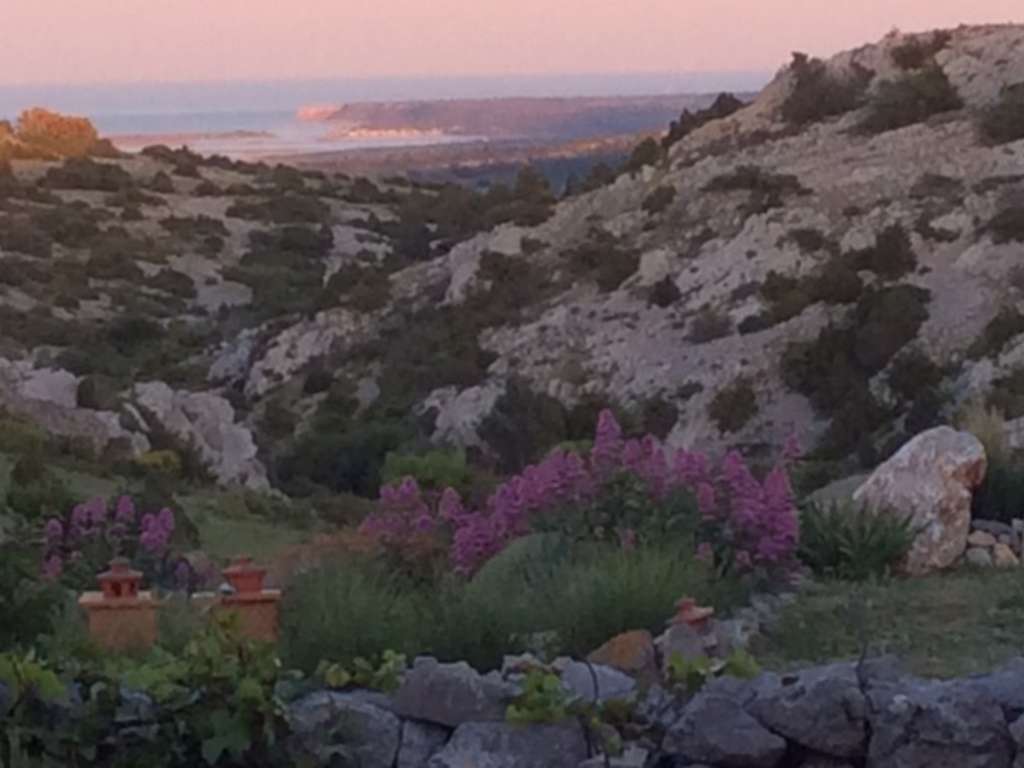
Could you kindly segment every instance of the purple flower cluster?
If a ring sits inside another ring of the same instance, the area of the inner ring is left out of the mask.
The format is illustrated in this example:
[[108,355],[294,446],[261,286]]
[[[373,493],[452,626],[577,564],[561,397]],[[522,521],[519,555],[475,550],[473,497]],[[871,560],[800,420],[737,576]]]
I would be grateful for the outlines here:
[[[450,539],[450,560],[458,572],[469,575],[513,540],[529,533],[540,516],[554,514],[567,507],[596,501],[614,479],[625,476],[636,482],[655,504],[674,492],[687,491],[696,498],[706,540],[699,543],[699,556],[714,560],[716,552],[727,552],[731,564],[741,569],[785,567],[792,561],[798,540],[797,514],[784,463],[777,466],[760,482],[737,453],[728,453],[717,465],[703,454],[682,450],[669,450],[655,438],[625,439],[611,411],[601,412],[592,449],[587,456],[558,450],[498,486],[480,509],[467,511],[457,493],[448,488],[433,505],[410,477],[399,485],[382,488],[378,510],[364,522],[363,532],[388,546],[400,547],[417,535],[428,534]],[[635,530],[617,531],[624,545],[635,546]],[[795,455],[799,447],[790,442],[784,460]]]
[[104,569],[113,557],[127,557],[153,580],[165,570],[169,576],[187,577],[170,557],[171,539],[175,529],[175,515],[167,507],[154,514],[140,515],[132,498],[125,495],[118,498],[111,504],[104,498],[95,498],[75,506],[63,518],[51,518],[44,524],[43,535],[44,545],[41,571],[44,578],[51,580],[61,579],[81,588],[92,583],[98,571]]

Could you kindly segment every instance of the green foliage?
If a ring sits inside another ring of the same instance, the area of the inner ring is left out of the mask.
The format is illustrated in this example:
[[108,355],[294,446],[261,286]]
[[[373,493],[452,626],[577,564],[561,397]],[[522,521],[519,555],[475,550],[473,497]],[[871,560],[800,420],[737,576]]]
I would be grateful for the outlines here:
[[642,210],[649,215],[654,216],[663,213],[675,201],[677,194],[675,187],[664,185],[657,188],[646,197],[642,203]]
[[715,308],[710,305],[706,305],[693,317],[687,338],[695,344],[705,343],[731,335],[733,331],[732,321],[728,313]]
[[446,661],[466,660],[482,671],[499,667],[504,655],[533,648],[540,633],[550,639],[548,651],[583,656],[616,634],[638,628],[658,631],[682,593],[722,607],[736,604],[744,595],[738,583],[717,578],[687,555],[694,550],[684,539],[658,542],[657,546],[623,552],[620,546],[587,544],[574,547],[560,537],[548,534],[549,546],[537,548],[509,567],[501,567],[512,555],[504,553],[469,582],[453,579],[431,584],[414,584],[382,569],[378,563],[364,562],[349,556],[300,574],[284,596],[282,651],[286,664],[309,671],[315,670],[321,659],[332,659],[351,671],[356,657],[375,658],[389,649],[408,656],[427,654]]
[[649,290],[648,301],[650,305],[667,308],[673,305],[681,299],[682,295],[672,276],[667,276],[652,285]]
[[656,139],[649,137],[643,141],[634,148],[623,169],[624,172],[634,174],[640,171],[643,167],[656,165],[661,162],[664,153],[662,148]]
[[362,312],[373,312],[386,306],[391,298],[391,283],[386,273],[378,268],[350,264],[344,266],[331,276],[323,291],[321,305],[327,307],[339,302]]
[[875,246],[851,254],[857,269],[876,273],[881,278],[891,281],[899,279],[914,271],[917,266],[917,257],[913,250],[909,235],[901,224],[894,224],[881,231],[877,236]]
[[1004,88],[998,101],[983,112],[978,119],[978,130],[983,140],[991,145],[1001,145],[1024,139],[1024,83],[1018,83]]
[[748,199],[742,210],[748,215],[757,215],[782,206],[787,195],[810,195],[810,190],[803,186],[795,175],[775,173],[754,165],[741,165],[734,168],[729,172],[711,179],[704,187],[704,191],[727,193],[742,191],[748,192]]
[[944,49],[950,41],[952,35],[947,31],[943,30],[934,32],[927,36],[923,35],[917,35],[909,38],[891,50],[890,54],[894,63],[900,68],[906,71],[920,69],[930,65],[934,65],[936,55]]
[[321,224],[329,221],[330,211],[328,206],[316,197],[304,194],[285,193],[260,201],[238,200],[226,210],[226,215],[230,217],[276,224]]
[[429,491],[440,491],[450,487],[455,489],[464,496],[473,483],[473,474],[467,463],[465,452],[461,450],[432,449],[424,453],[388,453],[381,471],[381,484],[393,484],[399,482],[405,477],[413,477],[420,487]]
[[[783,378],[788,387],[807,396],[817,411],[834,419],[821,445],[828,458],[840,458],[866,444],[871,434],[885,423],[888,413],[875,401],[868,384],[870,378],[884,369],[901,349],[916,338],[918,330],[928,316],[927,303],[931,296],[926,290],[902,284],[866,292],[841,325],[831,325],[822,329],[814,341],[788,343],[782,358]],[[865,460],[874,460],[865,453]]]
[[1000,244],[1024,242],[1024,204],[1013,201],[1001,211],[984,227],[983,231],[991,235],[995,243]]
[[687,136],[710,122],[728,117],[745,106],[743,102],[731,94],[727,93],[721,93],[710,107],[694,112],[685,109],[677,121],[672,121],[668,132],[662,140],[662,147],[666,150]]
[[558,675],[542,668],[534,668],[529,670],[522,681],[521,692],[507,708],[506,718],[509,722],[522,725],[539,724],[555,724],[566,720],[570,715],[570,698]]
[[135,186],[131,175],[117,164],[96,161],[83,157],[69,157],[61,166],[50,168],[44,176],[44,181],[47,186],[53,189],[95,190],[107,192],[119,192]]
[[1009,342],[1024,332],[1024,316],[1015,307],[1007,306],[1001,308],[993,318],[986,325],[981,335],[972,343],[967,352],[968,357],[972,359],[980,359],[986,357],[996,357],[1002,352]]
[[752,382],[749,377],[742,376],[733,381],[730,385],[716,393],[709,406],[709,415],[722,433],[733,433],[742,429],[758,413],[758,406],[756,394]]
[[903,76],[899,79],[881,82],[868,104],[867,112],[857,129],[868,134],[878,134],[922,122],[937,114],[961,109],[964,105],[956,90],[951,84],[943,70],[938,65],[931,65]]
[[847,113],[859,107],[862,103],[873,73],[856,66],[849,75],[844,77],[832,74],[824,62],[801,53],[794,53],[790,68],[793,78],[792,88],[782,105],[781,114],[785,121],[798,126],[802,126]]
[[743,680],[753,679],[761,673],[761,669],[752,655],[744,649],[736,649],[726,659],[713,659],[706,656],[691,657],[687,658],[678,653],[672,654],[667,662],[668,681],[674,688],[681,689],[687,696],[692,696],[699,692],[709,681],[721,677],[731,677]]
[[801,514],[799,557],[816,575],[858,581],[889,576],[909,552],[917,533],[910,518],[887,510],[875,510],[856,506],[851,503],[832,502],[807,506]]
[[1009,524],[1020,515],[1020,510],[1024,508],[1024,470],[1014,462],[992,459],[990,463],[983,484],[972,493],[972,515],[977,519],[995,520]]
[[10,516],[5,516],[1,521],[3,528],[0,532],[0,613],[5,619],[0,625],[0,648],[29,647],[50,631],[54,615],[64,595],[60,588],[39,578],[39,554],[35,547],[28,544],[35,535],[34,528]]
[[354,658],[349,666],[322,660],[315,673],[329,688],[340,689],[354,687],[385,692],[392,692],[398,688],[407,666],[406,657],[391,650],[385,650],[378,659],[368,659],[361,657]]
[[24,519],[34,521],[50,515],[60,515],[76,501],[67,486],[53,471],[48,465],[44,456],[41,452],[32,451],[21,456],[12,469],[6,497],[6,503],[9,509]]
[[576,277],[588,277],[594,280],[601,292],[609,292],[617,289],[623,282],[637,271],[639,264],[639,254],[627,246],[618,238],[604,230],[592,229],[586,241],[566,253],[570,270]]

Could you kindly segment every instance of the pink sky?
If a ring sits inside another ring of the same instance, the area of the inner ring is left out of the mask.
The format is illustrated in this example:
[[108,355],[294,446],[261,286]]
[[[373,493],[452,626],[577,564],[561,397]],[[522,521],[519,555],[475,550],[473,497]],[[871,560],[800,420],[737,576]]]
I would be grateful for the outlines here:
[[893,27],[914,31],[964,23],[1024,21],[1023,0],[0,0],[0,84],[24,83],[468,74],[501,74],[720,70],[774,70],[796,49],[825,54],[876,39]]

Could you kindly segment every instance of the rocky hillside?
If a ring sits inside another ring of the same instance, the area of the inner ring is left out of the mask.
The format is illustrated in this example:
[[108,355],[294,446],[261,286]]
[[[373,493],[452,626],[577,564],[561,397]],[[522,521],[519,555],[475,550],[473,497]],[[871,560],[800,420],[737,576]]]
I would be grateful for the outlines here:
[[640,146],[623,174],[595,174],[581,191],[555,204],[538,178],[524,173],[513,189],[487,193],[297,172],[160,150],[118,161],[17,162],[0,187],[0,405],[96,451],[141,456],[160,450],[189,454],[221,481],[305,491],[320,486],[371,493],[381,456],[392,450],[455,443],[500,469],[524,463],[552,444],[589,435],[596,409],[608,403],[672,442],[771,450],[793,432],[824,461],[875,461],[906,435],[948,417],[965,399],[984,396],[1014,419],[1024,411],[1024,27],[1004,25],[889,38],[823,62],[798,56],[749,107],[725,99],[706,112],[685,115],[663,140]]

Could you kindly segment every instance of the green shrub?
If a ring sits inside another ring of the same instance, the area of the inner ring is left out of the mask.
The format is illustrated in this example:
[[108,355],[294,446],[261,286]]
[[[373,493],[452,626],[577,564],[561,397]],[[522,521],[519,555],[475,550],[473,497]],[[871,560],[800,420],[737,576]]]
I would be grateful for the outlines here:
[[983,140],[991,145],[1001,145],[1024,139],[1024,83],[1018,83],[1004,88],[997,102],[982,112],[978,121],[978,130]]
[[710,107],[692,112],[688,110],[684,110],[679,119],[671,123],[668,133],[662,140],[662,147],[667,150],[687,136],[710,122],[728,117],[741,109],[745,106],[744,102],[729,93],[721,93]]
[[464,497],[469,493],[473,480],[473,474],[467,463],[465,451],[435,449],[422,453],[388,453],[381,471],[381,484],[396,484],[406,477],[413,477],[421,488],[430,491],[441,491],[447,488],[454,488]]
[[992,381],[992,388],[986,400],[987,406],[1001,413],[1004,418],[1015,419],[1024,415],[1024,369],[1018,368]]
[[741,431],[758,412],[757,396],[749,377],[741,376],[716,394],[709,405],[709,415],[721,432],[727,434]]
[[832,251],[836,245],[823,234],[820,230],[812,228],[796,228],[789,231],[786,236],[785,240],[792,242],[804,253],[813,254],[822,251]]
[[654,284],[649,288],[648,299],[649,305],[665,308],[672,306],[680,300],[682,295],[672,276],[668,275]]
[[782,206],[787,195],[810,195],[810,190],[803,186],[795,175],[774,173],[753,165],[736,166],[732,171],[711,179],[703,188],[706,192],[727,192],[748,191],[750,196],[742,209],[748,215],[757,215]]
[[687,338],[695,344],[705,343],[731,335],[733,331],[732,321],[728,313],[707,305],[696,314],[691,322]]
[[640,171],[644,166],[654,166],[661,162],[663,156],[663,152],[662,148],[656,139],[649,137],[643,141],[634,148],[623,169],[627,173],[634,174]]
[[188,275],[170,268],[161,270],[144,281],[148,287],[164,292],[185,300],[192,300],[198,297],[194,282]]
[[319,224],[327,221],[330,213],[329,207],[316,197],[300,194],[286,193],[258,202],[238,200],[226,210],[226,215],[230,217],[279,224]]
[[170,176],[165,171],[157,171],[149,182],[149,187],[152,191],[163,194],[173,194],[175,191],[175,186]]
[[5,252],[14,252],[45,259],[51,258],[52,250],[52,238],[29,218],[20,216],[5,216],[0,218],[0,248]]
[[933,389],[939,386],[943,379],[942,369],[918,347],[912,347],[898,354],[891,364],[887,374],[887,382],[891,390],[903,401],[912,402],[924,389]]
[[135,186],[132,175],[116,164],[96,161],[83,157],[70,157],[59,167],[49,168],[44,177],[44,184],[53,189],[96,190],[110,192],[118,192]]
[[30,421],[9,414],[0,407],[0,452],[22,455],[27,454],[41,454],[47,442],[47,432]]
[[800,518],[800,540],[798,556],[816,575],[856,581],[889,576],[910,551],[917,534],[910,517],[887,511],[857,507],[850,503],[833,502],[828,504],[812,504],[803,511]]
[[210,236],[228,237],[229,232],[225,224],[219,219],[204,215],[200,215],[193,217],[172,215],[161,220],[160,225],[167,231],[184,240],[191,241],[197,241]]
[[930,172],[926,172],[917,179],[910,190],[911,198],[921,200],[935,197],[947,199],[957,202],[963,198],[965,187],[962,179],[947,176]]
[[609,292],[615,290],[627,279],[637,272],[639,265],[639,254],[626,246],[621,240],[603,230],[591,230],[590,236],[587,241],[566,253],[571,273],[579,277],[588,277],[594,280],[601,292]]
[[961,109],[963,102],[941,68],[933,65],[906,75],[899,79],[881,82],[868,104],[867,113],[858,128],[866,134],[878,134],[922,122],[935,115]]
[[995,357],[1002,353],[1008,343],[1024,332],[1024,316],[1015,307],[1005,306],[1000,308],[996,315],[987,323],[982,333],[971,345],[967,351],[968,357],[975,360],[987,357]]
[[92,410],[113,411],[118,410],[119,398],[117,383],[109,377],[101,375],[84,376],[79,382],[76,394],[77,407]]
[[641,207],[643,211],[652,216],[662,213],[675,201],[677,194],[675,187],[666,185],[659,187],[648,195],[644,200]]
[[994,520],[1008,524],[1020,517],[1020,512],[1024,507],[1024,472],[1019,465],[1009,461],[991,460],[985,478],[981,486],[973,491],[972,500],[972,516],[976,519]]
[[906,71],[920,69],[935,63],[935,56],[947,46],[951,38],[951,34],[945,30],[933,32],[929,35],[916,35],[908,39],[891,50],[890,54],[894,63],[900,68]]
[[793,85],[781,108],[781,115],[786,122],[799,126],[805,125],[850,112],[861,105],[873,73],[857,67],[846,77],[836,76],[830,73],[826,64],[819,59],[811,58],[802,53],[794,53],[790,68],[793,78]]
[[391,298],[391,281],[383,270],[372,267],[364,267],[350,264],[344,266],[332,275],[324,289],[321,304],[326,307],[336,302],[342,303],[362,312],[372,312],[387,306]]
[[991,234],[994,242],[998,244],[1004,244],[1013,242],[1017,243],[1024,242],[1024,204],[1011,204],[999,212],[986,226],[983,231]]
[[63,515],[76,501],[64,482],[50,469],[42,455],[37,453],[28,453],[20,457],[12,469],[6,498],[6,502],[11,511],[27,520],[35,521],[44,517]]
[[359,657],[374,657],[389,648],[414,654],[427,650],[414,647],[422,643],[420,634],[426,630],[417,619],[412,595],[401,583],[369,564],[349,557],[300,574],[285,593],[281,606],[282,622],[281,653],[284,664],[311,674],[323,660],[349,664]]
[[857,269],[865,271],[871,271],[886,280],[896,280],[914,271],[917,266],[917,258],[914,252],[909,235],[900,223],[885,227],[877,236],[875,245],[866,249],[851,254]]

